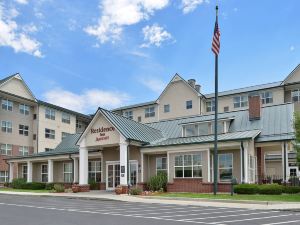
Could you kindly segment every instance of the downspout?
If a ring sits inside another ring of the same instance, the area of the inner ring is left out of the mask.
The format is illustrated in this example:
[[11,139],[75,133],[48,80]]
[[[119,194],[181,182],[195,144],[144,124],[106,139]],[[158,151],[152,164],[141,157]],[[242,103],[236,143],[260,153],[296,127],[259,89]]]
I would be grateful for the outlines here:
[[242,183],[244,183],[245,177],[245,164],[244,160],[245,162],[244,155],[244,149],[243,140],[241,143],[241,150],[242,158],[241,156],[242,160],[242,175],[241,179]]
[[69,154],[69,158],[72,162],[72,183],[74,183],[74,160],[71,156],[71,154]]

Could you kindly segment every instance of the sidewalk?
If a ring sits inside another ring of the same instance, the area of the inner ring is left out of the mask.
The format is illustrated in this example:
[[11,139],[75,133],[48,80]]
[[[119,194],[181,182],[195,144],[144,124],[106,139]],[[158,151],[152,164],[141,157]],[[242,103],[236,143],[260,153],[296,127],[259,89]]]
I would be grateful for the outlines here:
[[174,204],[181,205],[205,206],[218,207],[238,208],[253,209],[276,210],[291,210],[300,211],[300,203],[282,202],[274,202],[252,201],[227,200],[219,199],[221,200],[213,199],[202,199],[180,198],[161,197],[149,196],[138,196],[120,195],[116,195],[112,192],[100,191],[94,191],[83,193],[43,193],[21,192],[16,192],[0,191],[0,200],[2,195],[10,195],[29,196],[52,197],[59,197],[80,199],[99,200],[110,200],[131,202],[146,203]]

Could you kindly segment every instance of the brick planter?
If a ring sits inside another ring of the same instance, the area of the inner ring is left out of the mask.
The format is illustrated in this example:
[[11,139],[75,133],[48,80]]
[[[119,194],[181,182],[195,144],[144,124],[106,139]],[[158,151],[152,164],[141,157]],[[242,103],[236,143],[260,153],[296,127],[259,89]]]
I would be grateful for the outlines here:
[[74,184],[72,187],[72,191],[74,188],[75,191],[80,192],[89,192],[90,190],[90,185],[84,185]]

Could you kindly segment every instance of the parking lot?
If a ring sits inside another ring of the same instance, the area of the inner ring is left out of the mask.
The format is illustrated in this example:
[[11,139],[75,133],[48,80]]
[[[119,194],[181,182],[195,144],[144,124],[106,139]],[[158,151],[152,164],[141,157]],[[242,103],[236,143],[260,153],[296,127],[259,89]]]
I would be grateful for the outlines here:
[[61,225],[70,224],[92,224],[125,225],[144,224],[148,225],[167,224],[171,224],[175,225],[182,224],[245,224],[265,224],[271,225],[284,224],[300,224],[300,212],[284,211],[257,210],[245,209],[239,209],[219,207],[188,206],[160,204],[136,203],[102,200],[94,200],[72,199],[48,197],[16,196],[0,195],[0,224],[5,225],[18,224],[18,223],[34,225],[35,224],[47,224],[51,225],[57,224]]

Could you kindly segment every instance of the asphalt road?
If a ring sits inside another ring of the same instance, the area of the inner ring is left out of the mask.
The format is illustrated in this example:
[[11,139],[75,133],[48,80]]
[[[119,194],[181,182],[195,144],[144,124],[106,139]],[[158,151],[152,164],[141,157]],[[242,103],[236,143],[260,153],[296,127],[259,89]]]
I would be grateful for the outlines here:
[[20,196],[0,195],[0,225],[15,225],[19,224],[26,225],[119,225],[168,225],[191,224],[212,224],[219,225],[223,224],[246,225],[250,225],[262,224],[269,225],[292,224],[300,224],[300,212],[260,210],[238,209],[219,207],[186,206],[176,205],[135,203],[101,200],[94,200],[72,199],[49,197]]

